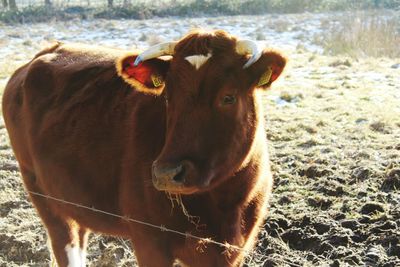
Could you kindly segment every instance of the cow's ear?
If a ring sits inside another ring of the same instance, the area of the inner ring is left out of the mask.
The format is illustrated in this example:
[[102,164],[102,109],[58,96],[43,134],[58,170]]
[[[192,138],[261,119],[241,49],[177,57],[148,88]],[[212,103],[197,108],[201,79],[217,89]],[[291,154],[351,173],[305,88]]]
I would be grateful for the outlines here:
[[281,74],[286,64],[286,58],[279,53],[275,51],[268,50],[264,50],[261,56],[255,63],[248,67],[247,72],[248,72],[251,84],[257,88],[268,89],[271,85]]
[[169,60],[167,59],[156,58],[147,60],[140,63],[136,66],[134,64],[137,55],[126,55],[116,60],[116,68],[119,76],[121,76],[123,80],[132,86],[139,91],[147,94],[160,95],[165,87],[165,81],[167,72],[169,68]]

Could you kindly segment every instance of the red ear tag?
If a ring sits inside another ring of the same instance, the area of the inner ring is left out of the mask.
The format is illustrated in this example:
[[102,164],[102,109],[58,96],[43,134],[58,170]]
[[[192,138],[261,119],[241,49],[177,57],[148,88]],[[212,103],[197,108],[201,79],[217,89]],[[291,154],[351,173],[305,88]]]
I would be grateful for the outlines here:
[[261,76],[257,85],[257,86],[261,86],[265,85],[270,81],[272,74],[272,68],[270,67],[268,67],[267,71]]

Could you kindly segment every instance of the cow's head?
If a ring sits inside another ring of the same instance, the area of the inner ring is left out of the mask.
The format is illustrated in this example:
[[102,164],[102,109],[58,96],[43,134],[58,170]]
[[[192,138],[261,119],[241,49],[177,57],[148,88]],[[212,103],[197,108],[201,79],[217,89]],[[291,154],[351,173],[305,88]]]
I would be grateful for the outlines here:
[[[239,40],[222,31],[212,32],[193,32],[177,42],[160,44],[150,48],[141,54],[123,57],[117,62],[119,74],[139,91],[165,98],[167,122],[166,137],[163,149],[153,164],[153,184],[159,190],[180,194],[189,194],[206,191],[226,181],[242,168],[246,163],[256,138],[256,130],[261,120],[257,98],[257,90],[268,88],[280,75],[287,61],[278,53],[270,50],[259,50],[254,42],[246,40]],[[165,55],[171,55],[170,59],[161,59]]]

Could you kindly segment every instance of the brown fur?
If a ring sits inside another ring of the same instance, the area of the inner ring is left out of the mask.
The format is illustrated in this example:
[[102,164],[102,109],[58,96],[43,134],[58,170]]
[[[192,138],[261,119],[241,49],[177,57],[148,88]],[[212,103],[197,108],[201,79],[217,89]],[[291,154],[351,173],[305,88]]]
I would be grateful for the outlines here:
[[[252,248],[260,225],[264,219],[267,201],[272,185],[259,91],[254,88],[262,74],[270,67],[279,75],[285,64],[285,59],[275,52],[265,51],[263,56],[247,70],[242,68],[248,56],[234,54],[235,38],[221,31],[207,33],[192,33],[180,41],[166,71],[164,63],[158,70],[155,58],[153,67],[155,72],[165,71],[166,83],[161,97],[140,93],[152,89],[125,83],[120,68],[118,76],[115,64],[124,60],[125,51],[103,49],[96,47],[81,47],[58,44],[41,52],[31,61],[16,71],[7,85],[3,99],[3,112],[7,129],[27,189],[32,191],[129,217],[248,249]],[[57,261],[60,266],[67,266],[68,262],[64,248],[68,244],[86,249],[88,232],[92,231],[131,238],[139,266],[171,266],[176,259],[188,266],[239,266],[245,254],[239,251],[224,252],[224,248],[158,230],[105,215],[58,203],[31,194],[32,200],[47,229]],[[174,166],[183,161],[186,167],[184,183],[178,186],[169,180],[163,184],[163,191],[156,190],[152,183],[152,163],[153,167],[153,183],[159,181],[154,171]],[[213,53],[211,57],[198,71],[184,59],[187,55]],[[178,194],[184,209],[172,208],[169,193]],[[236,103],[231,105],[220,104],[225,95],[236,95]],[[196,225],[187,215],[200,219]]]

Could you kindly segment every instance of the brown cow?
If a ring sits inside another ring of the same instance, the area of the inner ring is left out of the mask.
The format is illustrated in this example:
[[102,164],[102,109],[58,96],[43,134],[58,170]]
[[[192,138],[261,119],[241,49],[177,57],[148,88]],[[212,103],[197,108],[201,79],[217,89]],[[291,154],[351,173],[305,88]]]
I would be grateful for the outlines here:
[[[139,266],[172,266],[175,261],[188,266],[239,266],[246,253],[234,249],[227,251],[225,247],[163,231],[108,215],[47,199],[31,193],[35,192],[127,217],[237,246],[247,250],[252,248],[260,225],[263,221],[272,184],[263,119],[260,91],[267,88],[281,74],[286,61],[279,53],[269,50],[259,50],[254,42],[237,39],[223,31],[205,32],[198,31],[190,34],[179,41],[155,46],[140,54],[96,47],[58,44],[41,52],[31,61],[16,71],[7,85],[3,99],[3,112],[7,129],[27,189],[34,204],[48,231],[54,254],[59,266],[85,266],[85,252],[90,231],[131,238]],[[172,205],[171,196],[180,196],[182,208]]]

